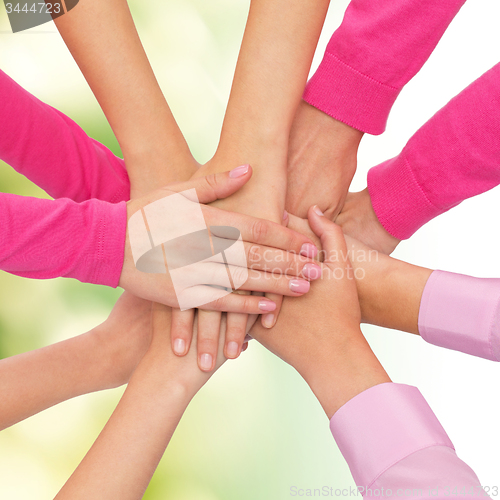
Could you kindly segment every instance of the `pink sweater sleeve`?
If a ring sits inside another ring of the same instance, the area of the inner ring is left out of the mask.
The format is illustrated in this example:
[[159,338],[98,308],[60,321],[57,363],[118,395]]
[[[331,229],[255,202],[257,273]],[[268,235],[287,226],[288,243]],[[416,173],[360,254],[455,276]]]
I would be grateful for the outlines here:
[[[487,498],[475,473],[457,456],[450,440],[437,418],[417,388],[401,384],[385,383],[373,387],[357,395],[337,411],[330,421],[331,432],[349,466],[359,492],[367,499],[374,498],[405,497],[405,490],[413,490],[413,496],[441,499],[454,497],[451,490],[466,491],[468,498]],[[419,490],[418,496],[414,490]]]
[[424,340],[435,345],[495,361],[500,361],[500,279],[480,278],[440,271],[434,271],[429,278],[423,292],[420,306],[418,322],[419,333]]
[[72,120],[55,109],[39,100],[25,90],[0,70],[0,158],[43,189],[54,198],[66,197],[78,202],[94,198],[114,203],[130,199],[130,186],[123,160],[117,157],[107,148],[91,138]]
[[487,191],[500,183],[500,72],[500,64],[497,64],[453,99],[424,125],[409,141],[400,155],[371,169],[368,174],[368,188],[375,213],[386,230],[398,239],[407,239],[425,223],[455,206],[465,199]]
[[99,284],[115,287],[118,285],[123,263],[126,229],[126,202],[115,204],[94,199],[79,203],[65,198],[50,200],[25,197],[9,194],[0,194],[0,269],[19,276],[40,279],[63,277],[75,278],[83,282]]
[[304,98],[307,102],[336,119],[364,132],[377,135],[384,131],[390,110],[403,87],[421,68],[432,52],[450,23],[466,0],[390,0],[352,0],[347,8],[342,24],[333,35],[318,69],[307,85]]

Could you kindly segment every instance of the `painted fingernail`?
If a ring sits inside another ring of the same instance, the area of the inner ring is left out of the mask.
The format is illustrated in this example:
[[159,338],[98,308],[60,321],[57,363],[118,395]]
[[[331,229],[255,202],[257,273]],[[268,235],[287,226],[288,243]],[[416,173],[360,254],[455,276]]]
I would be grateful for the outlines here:
[[316,204],[313,208],[313,210],[316,214],[320,216],[324,216],[324,214]]
[[313,258],[317,255],[318,251],[317,247],[314,245],[310,243],[307,243],[303,244],[299,253],[303,256]]
[[262,316],[262,322],[263,326],[267,328],[271,328],[273,326],[274,320],[274,314],[267,314]]
[[176,339],[174,343],[174,350],[175,354],[179,355],[183,355],[185,352],[186,343],[185,342],[183,339]]
[[246,351],[248,347],[248,342],[245,342],[242,347],[242,352]]
[[308,292],[310,288],[310,284],[308,281],[295,279],[290,281],[289,286],[290,290],[296,293],[300,293],[303,294]]
[[231,170],[229,173],[229,177],[232,178],[236,178],[240,177],[244,175],[248,172],[249,168],[249,164],[246,164]]
[[213,360],[212,355],[208,354],[202,354],[200,360],[200,366],[203,371],[210,371],[212,368],[212,364]]
[[261,300],[263,301],[259,301],[259,309],[263,311],[273,311],[276,309],[276,305],[274,302],[267,300]]
[[239,348],[237,342],[232,341],[228,343],[227,348],[227,353],[229,357],[237,357]]
[[302,271],[303,276],[309,279],[310,280],[315,280],[321,277],[321,267],[315,264],[309,263],[304,266],[304,267]]
[[288,217],[288,212],[285,210],[284,209],[283,216],[283,220],[286,220]]

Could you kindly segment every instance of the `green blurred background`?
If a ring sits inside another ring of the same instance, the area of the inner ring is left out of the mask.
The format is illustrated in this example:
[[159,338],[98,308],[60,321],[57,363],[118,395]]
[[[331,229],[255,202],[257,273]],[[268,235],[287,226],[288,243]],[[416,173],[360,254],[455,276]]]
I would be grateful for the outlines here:
[[[145,499],[208,500],[250,500],[290,498],[290,488],[350,487],[353,483],[349,471],[331,437],[326,417],[300,376],[254,342],[240,360],[227,363],[200,392],[189,407],[146,493]],[[133,0],[129,1],[142,40],[162,88],[195,155],[200,163],[209,159],[215,150],[249,5],[249,0]],[[418,385],[448,430],[461,456],[473,466],[485,484],[493,485],[498,476],[500,438],[490,431],[497,428],[498,398],[491,397],[489,386],[476,381],[498,379],[493,365],[428,346],[415,337],[374,327],[363,327],[369,341],[395,381]],[[0,433],[0,499],[52,499],[81,460],[104,425],[123,392],[123,388],[78,398],[60,405]],[[402,94],[392,114],[387,132],[380,138],[366,137],[362,143],[354,189],[364,188],[367,168],[398,153],[409,136],[453,95],[497,61],[492,47],[498,46],[498,5],[490,0],[477,0],[461,12],[427,65]],[[56,342],[89,330],[106,318],[120,292],[71,280],[31,281],[1,272],[0,277],[0,357],[6,357]],[[46,24],[23,33],[11,34],[5,9],[0,4],[0,67],[30,92],[72,117],[92,136],[119,154],[119,147],[97,103],[53,25]],[[395,252],[397,256],[422,265],[483,276],[500,276],[498,257],[499,237],[488,221],[476,215],[498,208],[498,191],[493,191],[432,222]],[[0,191],[35,196],[45,196],[39,189],[0,162]],[[340,21],[348,1],[333,2],[313,66],[318,65],[328,38]],[[477,416],[476,408],[481,408],[482,428],[469,431]],[[472,38],[479,49],[470,48]]]

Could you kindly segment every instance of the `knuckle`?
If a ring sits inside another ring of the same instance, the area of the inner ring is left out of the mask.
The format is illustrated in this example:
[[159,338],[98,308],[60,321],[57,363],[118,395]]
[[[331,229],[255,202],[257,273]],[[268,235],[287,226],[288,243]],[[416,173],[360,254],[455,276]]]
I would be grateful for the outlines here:
[[218,177],[216,174],[211,174],[205,177],[205,181],[209,189],[211,194],[215,197],[217,197],[218,190],[219,186],[219,182]]
[[248,251],[248,256],[249,262],[254,263],[258,263],[261,259],[260,251],[260,247],[257,245],[251,245]]
[[253,223],[252,230],[252,234],[253,240],[257,242],[265,239],[267,235],[269,230],[269,226],[267,222],[263,220],[258,219]]

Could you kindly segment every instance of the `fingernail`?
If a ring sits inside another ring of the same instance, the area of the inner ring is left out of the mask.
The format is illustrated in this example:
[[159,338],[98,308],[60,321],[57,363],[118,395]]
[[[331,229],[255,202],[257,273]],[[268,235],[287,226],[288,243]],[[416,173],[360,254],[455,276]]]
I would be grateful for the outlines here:
[[185,347],[186,345],[184,340],[182,339],[176,339],[174,343],[174,350],[175,354],[179,355],[183,355],[185,352]]
[[212,355],[208,354],[202,354],[200,360],[200,366],[202,370],[206,371],[210,371],[212,368],[212,359],[213,361]]
[[259,309],[263,311],[273,311],[276,309],[276,305],[274,302],[267,300],[259,301]]
[[288,212],[285,210],[284,209],[283,216],[283,220],[286,220],[288,217]]
[[316,204],[313,208],[313,210],[316,214],[320,216],[324,216],[324,214]]
[[310,243],[307,243],[303,244],[299,253],[303,256],[313,258],[317,255],[318,251],[317,247],[314,245]]
[[310,284],[309,282],[304,280],[295,279],[290,281],[289,286],[290,290],[296,293],[302,293],[300,294],[306,293],[308,292],[310,288]]
[[244,175],[248,172],[249,168],[249,164],[246,164],[231,170],[229,173],[229,177],[232,178],[236,178],[240,177]]
[[315,280],[321,277],[321,267],[315,264],[309,263],[304,266],[304,267],[302,271],[303,276],[311,280]]
[[274,314],[267,314],[262,316],[262,322],[263,326],[267,328],[271,328],[273,326],[274,320]]
[[227,353],[229,357],[236,357],[238,354],[239,347],[237,342],[232,341],[228,343],[227,348]]
[[247,342],[243,344],[242,348],[242,352],[246,351],[248,347],[248,342]]

